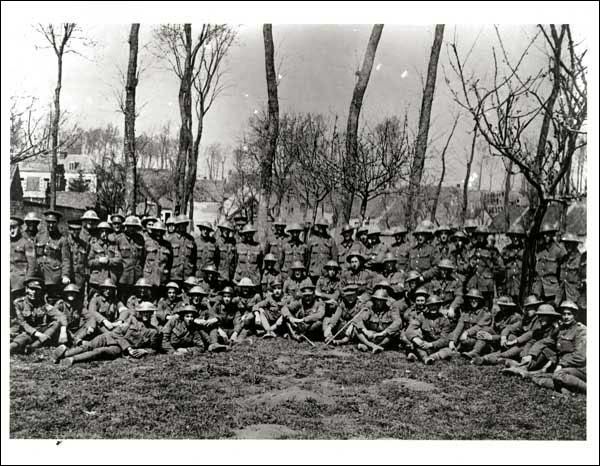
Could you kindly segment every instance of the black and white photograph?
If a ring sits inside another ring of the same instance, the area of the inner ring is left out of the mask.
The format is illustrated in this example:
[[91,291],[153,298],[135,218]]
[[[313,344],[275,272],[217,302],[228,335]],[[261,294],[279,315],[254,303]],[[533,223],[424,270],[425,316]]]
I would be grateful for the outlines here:
[[2,2],[2,197],[3,244],[2,391],[3,462],[65,462],[302,464],[395,463],[598,463],[598,292],[597,288],[598,4],[582,2],[377,2],[289,2],[48,2]]

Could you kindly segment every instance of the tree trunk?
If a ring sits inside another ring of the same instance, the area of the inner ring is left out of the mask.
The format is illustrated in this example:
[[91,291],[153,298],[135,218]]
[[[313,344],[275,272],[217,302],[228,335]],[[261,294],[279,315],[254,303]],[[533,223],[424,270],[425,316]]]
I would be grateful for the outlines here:
[[505,230],[509,230],[511,221],[510,218],[510,210],[509,206],[510,202],[511,180],[511,175],[513,167],[513,161],[509,159],[509,166],[508,166],[505,180],[504,193],[504,204],[505,226]]
[[279,131],[279,108],[278,99],[277,80],[274,61],[274,48],[272,30],[272,24],[263,24],[263,36],[265,51],[265,65],[268,96],[268,134],[267,143],[261,158],[260,169],[260,186],[258,220],[259,241],[263,243],[268,218],[269,206],[272,188],[272,168],[277,146],[277,142]]
[[478,129],[478,125],[479,124],[475,123],[473,131],[473,137],[471,145],[471,150],[467,164],[465,177],[463,185],[463,195],[461,213],[461,220],[463,226],[467,218],[468,199],[469,181],[471,174],[471,169],[474,157],[477,138]]
[[136,209],[137,173],[137,160],[135,144],[136,94],[136,89],[138,82],[137,73],[138,40],[140,24],[132,24],[129,39],[129,46],[130,46],[126,86],[125,118],[124,139],[124,152],[126,172],[126,212],[130,214],[135,214]]
[[186,163],[192,148],[193,137],[192,132],[192,66],[191,62],[192,48],[192,35],[191,24],[184,24],[184,44],[185,48],[184,67],[184,72],[181,79],[178,99],[179,103],[181,122],[181,126],[179,134],[179,146],[176,167],[176,191],[175,214],[183,213],[185,210],[185,205],[184,201],[186,184]]
[[[361,70],[358,73],[358,78],[354,89],[349,111],[346,134],[346,140],[345,145],[346,153],[344,158],[342,170],[343,170],[342,177],[347,181],[342,184],[347,188],[353,184],[347,180],[354,179],[355,175],[357,154],[358,136],[358,124],[364,96],[370,77],[376,52],[383,28],[383,24],[375,24],[373,28],[366,50]],[[350,189],[344,189],[342,193],[341,206],[341,214],[345,223],[349,222],[351,215],[355,192]]]
[[366,212],[368,205],[368,197],[366,196],[361,196],[360,215],[361,221],[361,225],[365,220]]
[[432,105],[435,91],[435,87],[439,57],[443,38],[444,28],[443,24],[436,25],[433,45],[431,51],[425,88],[423,93],[415,151],[415,155],[412,164],[409,184],[408,207],[405,220],[408,227],[412,229],[416,220],[416,212],[413,205],[416,198],[421,183],[426,152]]
[[50,209],[55,211],[56,207],[57,168],[58,162],[58,137],[60,118],[60,97],[62,82],[62,52],[57,55],[58,70],[57,77],[57,81],[54,98],[54,116],[52,121],[51,136],[51,142],[52,146],[51,151],[50,190]]
[[525,246],[521,276],[520,302],[522,302],[531,289],[534,279],[537,248],[537,237],[545,214],[548,207],[548,201],[538,193],[538,203],[535,209],[533,217],[532,224],[525,242]]
[[[193,207],[193,197],[197,174],[197,168],[200,143],[203,132],[203,117],[205,110],[202,102],[198,118],[198,122],[196,138],[193,142],[192,150],[188,153],[186,183],[185,182],[184,198],[182,204],[183,208],[188,205]],[[183,209],[181,213],[185,213]]]
[[446,152],[452,138],[458,122],[459,118],[460,117],[456,117],[452,128],[448,138],[444,147],[441,153],[442,170],[439,182],[437,188],[430,216],[430,221],[435,222],[436,221],[437,205],[438,207],[439,200],[446,171]]

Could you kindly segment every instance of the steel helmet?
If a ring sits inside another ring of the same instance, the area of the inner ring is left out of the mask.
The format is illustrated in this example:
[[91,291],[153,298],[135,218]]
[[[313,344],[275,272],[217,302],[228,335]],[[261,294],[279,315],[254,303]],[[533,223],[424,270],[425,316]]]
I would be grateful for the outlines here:
[[294,261],[291,265],[291,270],[304,270],[305,268],[305,266],[299,261]]
[[128,216],[125,220],[124,224],[122,225],[127,226],[137,227],[141,228],[142,226],[140,219],[136,216]]
[[81,220],[94,220],[99,222],[101,220],[100,219],[95,211],[90,209],[85,212],[84,213],[81,218]]
[[202,270],[203,272],[214,273],[218,273],[218,272],[215,266],[211,264],[207,264]]
[[541,304],[536,312],[536,315],[544,315],[556,317],[561,317],[561,315],[555,311],[554,307],[552,305],[548,304]]
[[539,305],[544,303],[544,302],[538,299],[536,295],[530,295],[525,298],[523,306],[526,307],[539,306]]
[[173,281],[169,282],[165,285],[165,288],[172,288],[178,290],[180,289],[179,285],[175,282],[171,282]]
[[339,270],[341,268],[338,262],[334,260],[329,260],[325,265],[324,267],[327,269],[334,268],[332,269],[337,269]]
[[377,289],[372,296],[372,299],[379,300],[388,300],[389,298],[387,291],[383,288],[379,288],[381,289]]
[[104,288],[112,288],[116,289],[117,288],[112,279],[108,278],[106,278],[99,286],[99,287]]
[[157,308],[153,303],[145,301],[146,302],[142,302],[135,308],[136,312],[153,312],[157,310]]
[[205,221],[201,222],[196,225],[201,229],[204,229],[209,231],[213,231],[213,227],[212,226],[209,222]]
[[140,287],[140,288],[144,287],[148,288],[152,288],[150,281],[143,277],[139,279],[138,279],[135,284],[135,287]]
[[443,259],[438,262],[438,267],[442,269],[456,270],[455,269],[456,267],[455,266],[452,261],[453,260],[447,259]]
[[25,221],[23,222],[34,222],[39,223],[42,221],[41,220],[37,215],[35,212],[28,212],[25,216],[23,220]]
[[428,290],[424,287],[420,287],[414,292],[415,296],[424,296],[428,297],[429,295],[429,294]]
[[251,288],[255,287],[255,285],[250,278],[246,277],[243,277],[239,282],[237,285],[239,287],[246,287]]
[[208,293],[204,288],[203,286],[197,285],[193,287],[188,291],[189,296],[190,295],[202,295],[206,296],[209,294]]
[[230,286],[226,286],[221,290],[221,294],[225,295],[226,294],[233,295],[234,293],[234,291],[232,287]]
[[497,304],[502,307],[517,307],[517,305],[510,296],[500,296],[497,301]]
[[366,259],[365,258],[358,250],[352,250],[347,256],[346,261],[349,262],[350,262],[352,258],[356,257],[362,262],[360,263],[364,263]]
[[521,224],[516,223],[512,224],[506,234],[509,236],[526,236],[526,234],[525,230]]
[[427,306],[440,304],[440,305],[444,303],[444,302],[438,295],[434,294],[432,294],[427,298],[426,303]]
[[166,229],[164,225],[161,221],[156,221],[150,228],[153,230],[162,231],[166,231]]
[[243,228],[241,231],[241,234],[252,234],[256,233],[257,230],[256,229],[252,223],[247,223]]
[[196,277],[192,276],[188,276],[184,281],[184,285],[193,286],[191,287],[198,285],[199,281]]
[[386,263],[394,262],[395,263],[397,262],[397,258],[391,253],[389,252],[385,254],[383,261],[384,265]]
[[311,295],[314,292],[315,286],[310,279],[311,278],[307,278],[302,281],[300,285],[300,289],[302,292],[302,294],[307,294],[307,291],[310,291]]
[[75,284],[71,283],[72,284],[69,284],[64,288],[63,293],[73,293],[77,294],[80,292],[80,288]]
[[190,304],[182,306],[178,307],[177,306],[176,313],[179,314],[183,314],[192,313],[196,315],[200,314],[199,313],[195,306]]
[[406,278],[405,277],[405,282],[407,282],[415,280],[422,280],[422,276],[419,272],[415,270],[410,270],[412,271],[409,271]]
[[569,242],[580,243],[581,241],[575,234],[568,232],[564,234],[561,239],[561,242]]
[[287,229],[288,232],[299,232],[303,231],[303,228],[297,223],[293,223],[289,225]]
[[470,298],[481,300],[485,299],[479,289],[473,288],[468,291],[468,292],[465,296],[465,297]]
[[565,300],[560,303],[559,310],[565,309],[569,309],[570,310],[574,313],[579,311],[579,309],[576,303],[571,300]]
[[275,256],[271,253],[268,253],[264,258],[264,262],[277,262],[277,260]]
[[112,230],[112,226],[107,222],[105,221],[101,221],[103,222],[98,223],[97,228],[99,230]]

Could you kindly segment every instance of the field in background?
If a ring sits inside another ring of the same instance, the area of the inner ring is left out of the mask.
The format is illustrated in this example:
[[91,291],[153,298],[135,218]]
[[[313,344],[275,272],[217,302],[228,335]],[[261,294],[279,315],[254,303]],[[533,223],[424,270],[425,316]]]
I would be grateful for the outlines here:
[[229,353],[199,355],[194,357],[161,355],[143,360],[124,359],[65,367],[52,365],[48,349],[32,356],[11,357],[10,406],[10,438],[146,438],[181,439],[218,438],[287,438],[320,439],[360,438],[431,439],[586,440],[586,399],[582,396],[566,396],[542,389],[518,378],[503,376],[493,367],[474,367],[461,360],[429,366],[410,363],[397,351],[377,355],[363,354],[352,348],[312,348],[308,345],[278,339],[241,345]]

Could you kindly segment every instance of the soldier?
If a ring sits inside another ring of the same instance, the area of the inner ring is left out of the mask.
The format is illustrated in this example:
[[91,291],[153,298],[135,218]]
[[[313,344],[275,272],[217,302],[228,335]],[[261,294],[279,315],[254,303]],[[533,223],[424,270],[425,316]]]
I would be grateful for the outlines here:
[[117,243],[122,259],[122,271],[119,280],[119,289],[121,300],[124,301],[134,294],[134,288],[136,283],[143,275],[143,268],[145,260],[145,241],[141,233],[142,227],[141,223],[138,217],[134,216],[128,216],[123,223],[124,228],[124,232],[119,234],[116,238]]
[[381,269],[383,259],[387,251],[387,246],[381,242],[381,231],[377,224],[369,227],[367,234],[368,242],[368,248],[366,253],[367,261],[365,267],[374,271],[380,271]]
[[54,307],[54,311],[61,314],[65,317],[67,324],[66,328],[67,340],[62,339],[60,343],[75,346],[82,342],[78,336],[81,330],[84,326],[82,293],[78,286],[71,283],[64,288],[63,293],[63,298],[57,301]]
[[188,241],[180,232],[176,230],[177,221],[175,217],[173,215],[166,220],[167,233],[164,238],[165,241],[169,243],[172,254],[172,263],[169,278],[171,282],[177,283],[179,287],[181,287],[185,276],[186,263],[188,260],[191,253],[188,249]]
[[198,281],[198,285],[202,286],[206,290],[209,301],[213,302],[217,300],[219,296],[220,287],[219,280],[219,275],[217,270],[214,265],[209,264],[202,269],[203,278]]
[[279,271],[276,266],[277,262],[276,256],[271,253],[265,254],[264,261],[263,259],[264,268],[261,279],[261,292],[264,297],[267,293],[271,291],[271,284],[277,279],[281,279],[281,275]]
[[368,225],[364,224],[358,228],[356,233],[357,243],[357,250],[366,258],[369,247],[368,233],[369,229]]
[[11,303],[24,292],[24,285],[25,277],[34,275],[37,268],[37,260],[35,246],[33,242],[22,235],[21,228],[23,221],[20,217],[10,217],[10,238],[11,242],[10,259],[10,283]]
[[265,332],[264,338],[272,338],[276,336],[276,331],[282,327],[283,320],[281,311],[285,303],[283,291],[283,283],[280,276],[276,276],[272,283],[270,291],[266,294],[265,298],[257,303],[254,308],[255,316],[255,320],[260,322]]
[[179,296],[180,286],[175,282],[170,282],[165,286],[166,290],[166,296],[158,300],[158,302],[156,311],[153,316],[153,325],[158,328],[162,328],[166,323],[169,320],[176,315],[177,310],[182,304]]
[[171,235],[172,236],[175,232],[175,228],[176,224],[175,217],[174,215],[170,215],[165,221],[165,226],[167,231],[164,237],[165,240],[170,242]]
[[467,246],[468,241],[468,237],[462,230],[458,230],[452,235],[453,245],[451,253],[453,262],[456,266],[456,272],[463,276],[466,280],[470,279],[473,271],[470,262],[470,252]]
[[478,222],[474,219],[466,219],[466,220],[463,226],[463,229],[469,241],[472,239],[474,233],[478,227]]
[[[415,318],[420,314],[424,314],[426,307],[426,302],[430,295],[429,291],[425,287],[421,286],[411,293],[412,295],[412,304],[407,307],[406,302],[400,303],[397,307],[400,313],[404,326],[408,325],[411,319]],[[408,341],[404,339],[406,334],[401,334],[401,346],[406,347],[404,344]],[[407,348],[411,348],[409,344]]]
[[204,340],[201,333],[200,328],[195,322],[196,318],[198,317],[199,313],[195,306],[190,304],[182,306],[177,309],[177,317],[169,320],[162,330],[162,350],[167,353],[174,354],[194,354],[205,350]]
[[230,222],[225,222],[218,225],[219,233],[219,237],[217,241],[217,246],[220,252],[219,262],[218,267],[220,279],[223,283],[230,283],[233,279],[237,265],[237,255],[236,242],[234,234],[235,232],[233,227]]
[[378,289],[364,306],[356,321],[358,344],[359,350],[364,351],[370,350],[374,354],[382,351],[386,348],[397,346],[402,322],[398,309],[388,304],[389,297],[386,291],[382,289]]
[[433,251],[434,263],[438,263],[441,259],[452,259],[452,249],[451,244],[449,240],[450,239],[451,229],[449,225],[440,225],[435,232],[435,238],[436,240]]
[[194,237],[187,231],[189,222],[189,219],[184,215],[179,215],[175,220],[176,224],[175,229],[176,232],[183,237],[184,252],[182,253],[184,262],[183,267],[183,277],[189,277],[195,275],[195,270],[197,259],[197,246]]
[[88,308],[83,311],[84,324],[76,338],[80,340],[87,339],[99,333],[107,333],[117,326],[124,316],[123,312],[129,313],[126,306],[117,299],[116,286],[111,278],[106,278],[98,287],[98,292],[91,299],[89,303]]
[[125,321],[111,333],[99,335],[90,341],[74,348],[68,349],[64,346],[57,348],[54,354],[54,360],[58,363],[62,358],[61,365],[69,366],[78,363],[100,360],[113,360],[125,354],[135,358],[140,358],[157,352],[161,346],[161,334],[150,324],[150,318],[156,307],[151,303],[144,302],[140,304],[135,313],[130,313]]
[[281,313],[289,337],[297,341],[308,338],[322,338],[322,321],[325,315],[325,304],[315,298],[315,287],[310,279],[306,277],[300,286],[301,294],[301,299],[291,301],[282,308]]
[[554,226],[546,223],[540,228],[538,250],[536,254],[535,280],[532,289],[533,294],[534,294],[547,303],[555,304],[560,299],[559,268],[566,254],[565,249],[555,241],[554,236],[558,229]]
[[52,306],[44,302],[43,287],[43,281],[36,277],[29,277],[24,281],[25,289],[25,296],[16,299],[13,306],[15,314],[13,320],[16,324],[11,325],[11,333],[10,354],[24,353],[29,354],[43,346],[54,346],[58,343],[63,343],[67,341],[66,329],[67,325],[66,317]]
[[[565,300],[573,301],[574,303],[581,302],[581,296],[585,291],[585,265],[583,265],[583,258],[578,249],[581,242],[573,233],[567,233],[560,239],[566,250],[566,254],[563,258],[560,265],[560,277],[561,297]],[[583,324],[587,323],[586,313],[586,309],[578,309],[577,321]]]
[[300,299],[301,296],[300,289],[301,284],[304,280],[306,278],[305,273],[305,267],[300,261],[296,261],[291,264],[290,270],[291,272],[288,278],[284,282],[283,288],[284,298],[287,302]]
[[85,288],[88,275],[87,259],[88,249],[88,245],[82,240],[80,235],[82,228],[80,220],[71,220],[67,222],[69,233],[67,237],[68,244],[71,252],[71,275],[70,279],[78,288],[81,294],[80,299],[83,302]]
[[337,307],[337,302],[341,293],[341,280],[339,275],[340,269],[338,262],[334,260],[330,260],[324,265],[325,275],[320,277],[317,283],[315,293],[318,299],[320,299],[325,302],[326,306],[333,308]]
[[198,226],[200,230],[200,235],[196,240],[196,249],[197,253],[196,266],[196,276],[200,277],[203,268],[208,265],[212,265],[218,268],[219,262],[219,258],[220,252],[215,238],[212,235],[213,229],[209,222],[202,222],[196,226]]
[[576,321],[575,316],[578,311],[577,305],[573,301],[567,300],[561,303],[559,308],[562,316],[561,322],[556,344],[557,354],[557,362],[553,374],[552,379],[554,387],[557,391],[583,393],[587,393],[586,348],[586,326],[581,323]]
[[519,224],[513,224],[505,234],[511,243],[505,246],[502,252],[502,257],[505,269],[504,293],[512,298],[516,303],[519,299],[524,251],[524,239],[526,235],[524,228]]
[[[32,241],[32,242],[36,248],[38,243],[39,227],[40,222],[41,224],[41,220],[35,212],[30,212],[26,214],[23,220],[25,225],[24,231],[22,233],[23,237],[28,240]],[[42,253],[41,247],[35,251],[39,255],[43,254]]]
[[403,226],[398,226],[391,231],[395,242],[391,244],[389,250],[393,256],[397,259],[396,265],[398,270],[405,273],[409,270],[409,256],[410,244],[406,240],[408,230]]
[[357,286],[360,301],[364,303],[372,292],[376,277],[374,273],[365,269],[364,265],[366,261],[365,257],[360,252],[356,250],[350,252],[347,256],[347,260],[351,266],[342,274],[341,281],[342,287],[352,284]]
[[241,241],[237,245],[237,265],[234,278],[234,282],[238,282],[243,277],[247,277],[256,283],[260,283],[260,279],[263,254],[262,248],[259,243],[255,241],[254,236],[256,229],[252,224],[248,224],[240,231]]
[[41,258],[38,254],[38,262],[45,281],[45,285],[49,300],[53,302],[58,298],[64,286],[70,283],[71,269],[71,253],[68,242],[66,237],[61,234],[58,228],[58,224],[61,214],[54,211],[47,211],[44,213],[47,229],[46,234],[38,237],[38,245],[42,248],[43,252]]
[[81,216],[82,229],[80,234],[80,238],[85,244],[88,249],[92,240],[95,236],[96,229],[98,224],[100,220],[98,216],[94,210],[88,210]]
[[285,232],[286,224],[281,217],[272,224],[273,232],[267,239],[267,243],[265,251],[265,254],[269,253],[273,255],[275,259],[275,267],[277,270],[281,270],[283,263],[283,249],[288,236]]
[[487,306],[491,306],[495,293],[495,282],[501,280],[504,269],[502,258],[498,250],[494,247],[490,247],[487,238],[489,234],[489,230],[486,226],[482,225],[477,228],[473,234],[473,246],[471,252],[470,261],[474,269],[474,273],[467,283],[467,287],[472,289],[475,288],[481,292],[486,302]]
[[323,334],[326,341],[331,343],[336,346],[347,344],[356,336],[356,326],[355,321],[361,310],[359,304],[357,292],[358,286],[351,284],[345,286],[342,291],[341,299],[335,311],[331,316],[327,314],[323,320]]
[[416,239],[416,244],[409,250],[409,264],[410,270],[415,270],[422,274],[425,281],[428,281],[434,275],[434,266],[433,247],[431,243],[431,239],[433,234],[427,223],[423,220],[415,230],[414,235]]
[[254,307],[261,300],[260,295],[256,293],[256,285],[249,277],[244,277],[237,283],[238,291],[238,296],[234,298],[234,302],[240,312],[242,328],[236,339],[232,339],[232,343],[238,343],[244,340],[247,336],[250,330],[254,329],[258,326],[260,326],[260,322],[256,322],[255,318]]
[[405,271],[397,271],[397,264],[398,260],[392,252],[387,252],[383,259],[383,271],[382,276],[390,283],[391,289],[390,295],[395,301],[399,300],[403,297],[404,291]]
[[194,287],[200,284],[200,282],[197,277],[193,276],[188,276],[184,281],[182,287],[183,292],[181,298],[183,304],[190,304],[189,294],[190,290]]
[[346,268],[347,260],[346,262],[347,256],[353,249],[356,245],[355,241],[353,239],[354,228],[351,225],[347,224],[342,227],[341,232],[342,239],[339,244],[338,251],[338,259],[341,264]]
[[145,242],[148,238],[152,237],[152,227],[155,223],[159,221],[156,217],[150,216],[146,216],[141,219],[142,229],[143,227],[143,229],[141,233],[144,238]]
[[325,274],[324,265],[331,260],[337,261],[337,246],[333,238],[329,235],[328,231],[329,223],[323,218],[318,218],[314,225],[308,243],[308,265],[309,267],[308,274],[315,285],[319,278]]
[[435,359],[429,356],[446,347],[449,343],[452,326],[451,322],[440,311],[440,307],[444,303],[443,299],[433,293],[426,300],[424,313],[418,313],[411,318],[405,333],[405,338],[410,342],[407,359],[410,361],[420,361],[428,365],[434,364]]
[[100,222],[97,228],[99,232],[97,238],[92,239],[89,248],[87,259],[87,263],[90,271],[88,300],[92,298],[93,294],[106,279],[110,279],[112,282],[116,282],[122,267],[122,260],[121,255],[117,246],[109,241],[109,235],[112,230],[111,226],[106,222]]
[[464,278],[455,273],[456,268],[450,259],[443,259],[438,262],[436,275],[428,285],[432,294],[439,296],[445,307],[443,313],[452,319],[460,310],[463,304],[463,292]]
[[477,289],[472,289],[465,295],[466,301],[466,306],[464,306],[457,324],[452,333],[448,348],[440,350],[440,352],[434,353],[440,357],[434,359],[446,359],[452,356],[450,352],[444,350],[457,351],[469,359],[478,355],[473,351],[477,341],[476,336],[479,331],[491,331],[493,320],[492,314],[489,309],[485,305],[485,298],[481,292]]
[[145,302],[150,302],[155,304],[155,300],[152,292],[153,288],[149,281],[142,277],[136,281],[136,282],[133,288],[133,294],[127,297],[126,301],[124,303],[129,310],[133,312],[137,308],[140,303]]
[[151,236],[146,239],[145,244],[145,250],[144,277],[155,287],[159,287],[158,294],[164,296],[164,286],[169,280],[172,263],[172,253],[170,244],[162,238],[166,230],[162,222],[158,221],[152,224],[150,228]]
[[500,296],[492,309],[493,319],[493,323],[490,329],[480,330],[475,336],[477,340],[472,351],[468,353],[472,358],[471,363],[479,365],[480,361],[478,359],[481,355],[495,351],[499,349],[502,340],[515,339],[522,325],[522,318],[517,305],[510,296]]
[[285,277],[291,273],[290,267],[294,262],[299,261],[306,267],[308,254],[308,246],[301,241],[300,236],[302,229],[298,223],[292,223],[287,230],[290,236],[290,238],[285,242],[283,250],[284,252],[282,273]]
[[234,292],[232,287],[226,285],[221,292],[221,299],[217,302],[213,308],[213,312],[218,320],[217,325],[218,341],[226,345],[237,342],[239,335],[243,329],[242,316],[236,300],[234,300]]
[[521,354],[533,337],[533,331],[534,325],[537,325],[536,314],[539,305],[544,304],[534,295],[530,295],[525,299],[523,307],[524,313],[521,318],[520,327],[511,329],[509,335],[500,335],[499,349],[482,357],[477,357],[473,359],[473,364],[480,365],[490,365],[503,364],[508,359],[520,359]]
[[245,213],[241,211],[239,211],[234,215],[233,220],[235,228],[235,235],[238,237],[235,239],[240,239],[239,233],[248,222],[248,219]]

